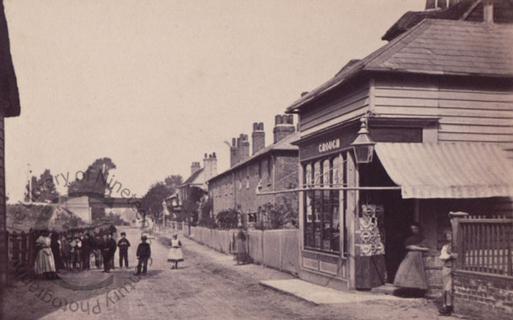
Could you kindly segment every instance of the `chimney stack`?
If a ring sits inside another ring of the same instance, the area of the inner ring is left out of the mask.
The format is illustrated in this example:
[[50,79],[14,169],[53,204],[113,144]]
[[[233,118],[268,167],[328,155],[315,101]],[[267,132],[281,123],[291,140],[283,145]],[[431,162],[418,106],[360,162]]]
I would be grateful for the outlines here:
[[426,10],[441,9],[445,9],[448,7],[450,7],[460,2],[462,0],[426,0],[426,4],[425,8]]
[[232,144],[230,148],[230,167],[232,167],[238,163],[239,162],[238,155],[238,151],[237,140],[239,139],[233,138],[232,139]]
[[248,135],[244,134],[240,134],[238,141],[238,162],[242,162],[248,159],[250,155],[250,145]]
[[293,115],[276,115],[275,118],[275,125],[273,130],[274,138],[274,142],[272,143],[276,143],[282,140],[291,134],[295,133],[295,127],[293,121]]
[[493,0],[483,0],[483,21],[486,23],[494,23],[494,7]]
[[213,153],[208,155],[206,153],[203,160],[203,164],[205,181],[207,181],[211,178],[217,175],[217,160],[216,155],[217,154]]
[[192,162],[191,167],[191,175],[193,174],[201,168],[200,163],[201,162]]
[[254,124],[253,122],[252,143],[252,155],[253,155],[265,147],[265,136],[264,125],[261,121],[260,123],[255,122]]

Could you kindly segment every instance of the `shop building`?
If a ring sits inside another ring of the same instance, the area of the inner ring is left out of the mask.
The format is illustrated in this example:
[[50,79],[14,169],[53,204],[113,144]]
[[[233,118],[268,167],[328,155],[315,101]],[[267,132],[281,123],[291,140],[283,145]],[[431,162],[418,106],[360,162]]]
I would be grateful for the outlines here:
[[[370,289],[393,281],[397,269],[405,254],[404,243],[410,222],[420,223],[431,250],[424,259],[430,288],[434,290],[441,288],[441,265],[437,258],[443,239],[443,230],[450,227],[448,212],[462,211],[475,215],[502,218],[512,217],[513,173],[513,84],[513,26],[509,24],[495,24],[488,14],[494,10],[484,5],[486,21],[474,22],[460,20],[426,19],[415,25],[363,59],[351,61],[326,83],[304,95],[286,110],[299,116],[300,137],[298,141],[300,166],[299,210],[300,224],[300,277],[306,280],[338,288]],[[359,147],[355,150],[355,141],[361,142],[364,136],[372,142]]]
[[296,188],[298,183],[298,147],[291,143],[298,138],[292,115],[276,115],[272,143],[266,146],[265,141],[264,123],[254,123],[252,132],[251,151],[248,135],[242,134],[237,138],[233,138],[230,148],[231,168],[211,178],[208,182],[209,197],[212,201],[214,214],[227,210],[233,209],[237,210],[250,221],[260,220],[264,206],[268,204],[288,210],[291,219],[297,221],[297,195],[292,193],[276,194],[262,194],[271,193],[275,190],[290,189]]

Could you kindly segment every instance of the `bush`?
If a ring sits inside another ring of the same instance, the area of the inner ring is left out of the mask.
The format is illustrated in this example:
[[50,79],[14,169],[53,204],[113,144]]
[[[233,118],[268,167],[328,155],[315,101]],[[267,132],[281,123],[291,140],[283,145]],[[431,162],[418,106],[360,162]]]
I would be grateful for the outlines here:
[[238,224],[238,212],[234,209],[229,209],[221,211],[217,215],[217,223],[220,228],[225,229],[232,229],[237,228]]

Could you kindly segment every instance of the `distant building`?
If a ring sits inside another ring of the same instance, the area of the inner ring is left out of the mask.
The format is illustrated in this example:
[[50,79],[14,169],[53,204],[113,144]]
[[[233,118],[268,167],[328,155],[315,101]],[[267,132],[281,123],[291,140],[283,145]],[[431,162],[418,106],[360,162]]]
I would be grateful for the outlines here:
[[178,191],[166,199],[170,211],[175,217],[184,214],[190,217],[190,222],[193,224],[197,223],[199,218],[200,218],[199,205],[202,200],[207,194],[208,189],[207,182],[211,177],[217,175],[217,157],[215,153],[210,154],[205,154],[203,161],[203,168],[199,162],[192,162],[191,167],[191,175],[185,180],[183,184],[178,187]]
[[263,123],[253,123],[251,155],[248,135],[241,134],[238,138],[233,138],[230,150],[231,157],[230,161],[231,167],[227,170],[211,178],[208,182],[208,193],[213,205],[213,214],[215,215],[224,210],[234,209],[239,211],[250,220],[255,221],[260,215],[266,204],[270,204],[276,207],[288,208],[292,221],[297,219],[297,195],[293,193],[271,193],[297,187],[298,181],[298,148],[291,143],[299,138],[296,132],[292,115],[276,115],[275,120],[275,125],[273,129],[273,142],[265,147],[265,135]]

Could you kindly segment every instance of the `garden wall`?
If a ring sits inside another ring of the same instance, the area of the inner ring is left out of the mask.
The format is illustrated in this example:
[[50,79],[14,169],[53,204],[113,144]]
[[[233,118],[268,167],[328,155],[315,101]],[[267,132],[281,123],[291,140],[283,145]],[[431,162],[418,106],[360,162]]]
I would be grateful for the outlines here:
[[[282,229],[280,230],[252,230],[248,232],[248,252],[253,261],[260,264],[293,274],[297,274],[299,269],[298,262],[299,252],[298,229]],[[223,253],[228,253],[232,252],[234,235],[238,230],[224,230],[210,229],[203,227],[191,227],[191,238],[198,242]]]

